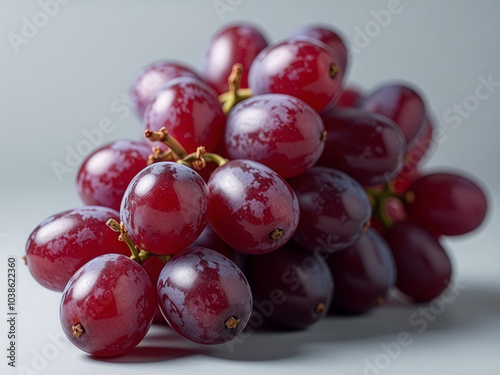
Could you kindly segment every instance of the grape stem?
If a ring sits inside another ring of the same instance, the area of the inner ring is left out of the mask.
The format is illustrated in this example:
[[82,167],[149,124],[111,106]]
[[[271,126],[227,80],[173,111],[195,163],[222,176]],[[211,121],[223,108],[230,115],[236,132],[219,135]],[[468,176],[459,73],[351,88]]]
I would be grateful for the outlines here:
[[366,191],[372,205],[373,213],[379,218],[386,229],[390,228],[394,225],[394,221],[387,211],[387,200],[396,198],[404,201],[405,196],[401,194],[395,192],[391,184],[387,182],[382,190],[373,188],[367,188]]
[[125,242],[128,246],[132,254],[130,258],[140,264],[152,256],[158,257],[165,263],[171,259],[172,255],[160,255],[149,252],[141,249],[135,245],[129,236],[126,228],[123,222],[118,223],[115,219],[110,218],[106,223],[106,225],[116,232],[120,233],[118,240]]
[[147,165],[162,161],[171,161],[175,160],[174,152],[170,149],[164,151],[159,147],[153,147],[152,150],[152,154],[149,155],[147,161]]
[[251,90],[247,88],[248,89],[240,89],[241,82],[243,70],[243,66],[240,62],[233,65],[232,70],[228,78],[228,92],[224,93],[219,96],[219,101],[222,105],[222,110],[224,114],[228,114],[231,109],[239,102],[252,96]]
[[177,161],[177,162],[190,167],[197,171],[201,170],[206,166],[206,162],[213,162],[220,166],[224,165],[229,161],[221,156],[214,153],[207,153],[205,147],[200,146],[195,153],[188,154],[184,158]]
[[184,148],[179,141],[169,134],[168,130],[164,126],[157,132],[153,131],[149,129],[145,130],[145,136],[151,141],[158,141],[162,142],[166,145],[171,149],[173,158],[176,160],[184,158],[188,154]]

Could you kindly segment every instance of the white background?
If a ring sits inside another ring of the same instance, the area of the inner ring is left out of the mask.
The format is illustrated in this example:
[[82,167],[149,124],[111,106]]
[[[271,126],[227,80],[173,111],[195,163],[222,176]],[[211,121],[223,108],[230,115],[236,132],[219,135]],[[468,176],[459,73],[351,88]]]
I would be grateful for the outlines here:
[[[265,373],[286,374],[350,374],[354,373],[415,374],[500,374],[500,218],[498,214],[499,187],[500,87],[492,87],[488,99],[473,99],[481,77],[500,83],[500,3],[496,1],[413,1],[397,5],[389,20],[386,9],[395,1],[258,1],[242,0],[198,1],[73,1],[60,6],[44,19],[42,7],[35,1],[1,1],[0,6],[0,265],[0,313],[6,310],[6,274],[8,254],[18,256],[18,314],[17,369],[10,369],[5,358],[7,343],[6,315],[0,318],[0,373],[39,374],[162,374],[166,373],[243,374]],[[475,234],[446,241],[455,267],[454,283],[460,288],[454,302],[434,305],[428,318],[423,318],[418,306],[385,306],[363,317],[329,318],[301,333],[255,334],[232,346],[203,347],[181,340],[167,330],[157,329],[129,356],[107,361],[92,359],[62,339],[58,315],[59,295],[37,285],[21,262],[27,237],[37,224],[49,215],[81,204],[74,188],[76,170],[71,165],[60,181],[53,170],[54,161],[65,165],[69,148],[75,151],[85,138],[83,131],[97,130],[102,121],[112,120],[113,128],[99,144],[122,137],[139,137],[143,127],[122,101],[137,70],[158,59],[177,59],[198,68],[204,47],[213,33],[226,23],[247,19],[266,29],[270,40],[280,41],[296,29],[312,22],[326,22],[342,30],[348,44],[359,47],[352,55],[349,80],[368,90],[385,80],[405,80],[415,83],[425,94],[426,101],[442,132],[428,165],[430,170],[460,169],[477,178],[487,190],[491,204],[487,222]],[[9,40],[15,34],[23,37],[23,24],[34,19],[40,26],[16,49]],[[445,120],[444,115],[465,100],[469,110],[455,121]],[[398,350],[394,343],[402,332],[408,333],[411,344]],[[367,371],[367,363],[379,363],[379,369]],[[393,357],[384,354],[384,345],[393,349]],[[371,34],[362,40],[361,31]]]

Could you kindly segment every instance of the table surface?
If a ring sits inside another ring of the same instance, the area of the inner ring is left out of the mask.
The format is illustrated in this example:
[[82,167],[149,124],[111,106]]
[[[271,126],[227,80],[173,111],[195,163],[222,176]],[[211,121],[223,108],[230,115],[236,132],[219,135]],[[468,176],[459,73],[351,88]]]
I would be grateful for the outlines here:
[[[1,373],[10,374],[73,374],[190,374],[251,374],[255,373],[302,374],[500,374],[500,217],[497,213],[500,196],[499,156],[500,52],[500,3],[496,1],[414,1],[402,4],[396,1],[253,1],[249,0],[179,1],[0,1],[0,206],[0,280],[6,280],[7,260],[10,255],[17,257],[17,369],[9,368],[4,354],[0,362]],[[203,48],[217,29],[232,21],[252,21],[268,31],[270,41],[279,41],[298,28],[310,23],[329,23],[343,32],[352,52],[349,80],[367,91],[386,80],[406,80],[420,87],[440,129],[427,170],[461,170],[477,178],[487,190],[491,207],[485,224],[474,234],[444,241],[454,264],[454,288],[448,294],[430,304],[415,306],[392,302],[365,315],[353,317],[328,317],[309,329],[298,332],[251,333],[225,345],[203,346],[188,342],[162,327],[154,327],[146,339],[128,356],[106,360],[95,359],[72,347],[62,335],[58,315],[60,295],[37,285],[21,261],[27,237],[37,224],[52,214],[81,205],[74,186],[78,160],[67,159],[74,150],[85,154],[85,134],[105,123],[111,124],[109,133],[101,133],[99,144],[118,138],[139,138],[142,128],[125,99],[131,81],[140,68],[158,59],[175,59],[199,68]],[[6,314],[0,321],[0,347],[8,347]],[[0,287],[0,301],[7,309],[6,285]],[[55,162],[67,166],[59,177],[54,171]]]

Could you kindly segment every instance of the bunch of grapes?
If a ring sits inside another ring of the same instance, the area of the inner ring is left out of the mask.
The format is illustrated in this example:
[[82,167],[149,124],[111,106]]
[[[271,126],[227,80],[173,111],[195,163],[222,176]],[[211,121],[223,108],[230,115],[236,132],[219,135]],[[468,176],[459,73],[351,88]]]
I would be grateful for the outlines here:
[[452,280],[452,264],[440,241],[441,236],[463,235],[479,227],[486,214],[487,203],[483,191],[470,178],[447,172],[425,174],[419,166],[433,142],[434,120],[417,88],[405,83],[388,83],[365,95],[344,83],[350,57],[340,35],[329,27],[312,26],[298,31],[283,42],[269,45],[260,31],[252,25],[240,24],[225,28],[215,35],[205,51],[201,72],[172,61],[157,62],[140,71],[130,90],[145,136],[143,140],[120,139],[96,149],[82,164],[77,177],[77,190],[86,206],[56,214],[42,222],[32,233],[26,245],[26,260],[33,277],[46,288],[63,292],[59,315],[64,333],[79,349],[97,356],[117,356],[132,350],[146,335],[153,321],[163,321],[179,334],[200,344],[219,344],[235,338],[248,325],[264,324],[282,329],[304,329],[329,313],[359,314],[381,305],[394,289],[414,304],[429,301],[441,294]]

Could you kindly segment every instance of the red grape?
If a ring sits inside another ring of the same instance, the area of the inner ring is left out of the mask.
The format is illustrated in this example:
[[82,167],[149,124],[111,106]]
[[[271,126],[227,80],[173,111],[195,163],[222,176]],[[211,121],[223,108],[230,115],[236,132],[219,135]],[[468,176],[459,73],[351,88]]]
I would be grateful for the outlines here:
[[346,46],[339,34],[339,33],[333,30],[329,26],[323,25],[311,25],[300,30],[295,33],[294,36],[304,36],[312,38],[320,41],[329,47],[331,53],[336,57],[338,57],[339,67],[343,73],[346,71],[348,60],[348,55]]
[[130,255],[130,251],[125,243],[118,241],[118,236],[106,226],[106,221],[111,218],[118,220],[120,216],[118,212],[110,208],[95,206],[87,206],[58,213],[44,220],[32,232],[26,244],[26,256],[28,267],[33,277],[43,286],[56,291],[63,291],[68,281],[79,268],[92,259],[103,254],[114,253]]
[[386,240],[389,245],[395,261],[397,277],[396,285],[402,292],[411,297],[417,302],[426,302],[431,300],[438,296],[448,285],[450,281],[452,272],[452,268],[450,260],[446,252],[437,239],[424,229],[416,225],[409,222],[398,222],[385,233]]
[[243,72],[240,85],[240,88],[248,88],[247,78],[249,69],[253,61],[260,51],[268,45],[265,38],[257,28],[249,24],[238,24],[233,26],[223,28],[212,38],[204,53],[202,64],[202,74],[204,81],[208,83],[220,94],[228,91],[228,78],[232,70],[234,64],[239,63],[243,65]]
[[269,167],[285,178],[296,176],[314,165],[320,157],[324,147],[323,133],[324,129],[323,123],[320,117],[311,107],[301,100],[288,95],[280,94],[265,94],[250,98],[238,104],[230,111],[227,121],[225,133],[225,145],[230,159],[248,159],[259,162]]
[[180,77],[186,77],[199,78],[197,74],[189,68],[179,63],[168,61],[158,61],[146,67],[139,72],[130,88],[131,98],[138,116],[142,119],[145,111],[147,107],[159,89],[167,82],[172,79]]
[[144,115],[144,125],[147,130],[158,131],[163,127],[168,130],[169,134],[178,140],[188,153],[195,152],[198,146],[204,146],[208,152],[213,151],[222,138],[225,122],[225,118],[215,92],[204,83],[199,80],[188,77],[181,77],[169,81],[160,89],[152,100]]
[[81,350],[93,355],[103,357],[108,357],[121,355],[131,350],[144,338],[150,327],[156,306],[156,299],[155,290],[147,273],[141,266],[129,258],[119,254],[109,254],[95,258],[78,270],[68,283],[63,294],[60,309],[60,318],[63,330],[70,341]]
[[384,183],[395,177],[402,167],[405,149],[404,137],[400,129],[390,120],[382,116],[374,114],[358,108],[335,108],[323,114],[322,118],[328,135],[325,144],[325,149],[317,164],[323,166],[339,169],[354,178],[364,186],[370,186]]
[[267,47],[261,51],[252,64],[248,79],[253,95],[259,95],[269,93],[280,93],[294,96],[304,101],[319,113],[324,109],[340,94],[344,73],[340,67],[340,62],[332,57],[326,45],[321,42],[311,38],[297,38]]
[[218,252],[197,246],[175,256],[165,265],[159,277],[157,288],[159,304],[162,312],[170,326],[178,333],[192,341],[203,344],[218,344],[231,340],[241,332],[247,323],[252,310],[252,294],[247,281],[241,270],[231,261]]
[[248,160],[233,160],[214,171],[208,183],[211,209],[210,210],[210,223],[217,234],[233,248],[246,253],[256,254],[268,252],[276,249],[281,246],[291,238],[297,226],[299,218],[299,207],[296,195],[286,181],[271,169],[259,163]]
[[77,177],[77,189],[80,196],[84,203],[88,205],[97,205],[109,207],[119,211],[123,195],[129,183],[135,175],[147,166],[147,161],[148,157],[151,153],[151,146],[138,141],[124,139],[114,141],[103,146],[95,150],[85,159],[80,168]]
[[465,177],[451,173],[433,173],[422,176],[412,183],[407,191],[407,200],[405,207],[411,221],[427,229],[436,236],[443,235],[459,235],[469,233],[478,227],[484,220],[487,210],[487,201],[484,193],[476,183]]
[[292,239],[306,249],[313,251],[333,252],[345,248],[357,240],[368,224],[371,214],[371,207],[369,199],[364,189],[352,178],[340,171],[324,167],[314,167],[304,173],[292,179],[288,180],[298,198],[300,209],[300,217],[298,227]]
[[195,171],[184,165],[173,162],[158,162],[151,165],[141,171],[130,183],[124,195],[121,208],[120,216],[131,239],[139,248],[157,254],[173,254],[181,252],[186,248],[200,235],[208,221],[208,191],[206,183]]
[[363,96],[360,91],[352,87],[346,87],[342,92],[338,100],[335,104],[336,107],[350,107],[354,108],[357,107],[361,100],[362,100]]

